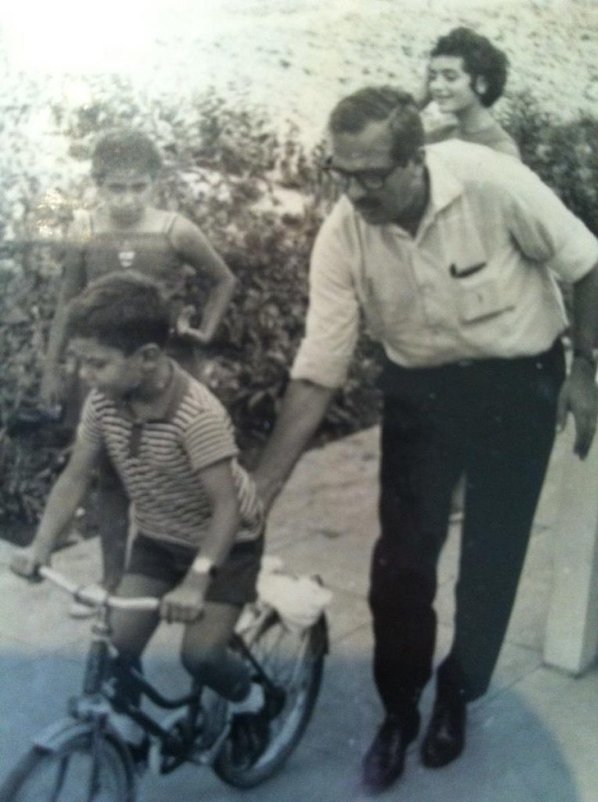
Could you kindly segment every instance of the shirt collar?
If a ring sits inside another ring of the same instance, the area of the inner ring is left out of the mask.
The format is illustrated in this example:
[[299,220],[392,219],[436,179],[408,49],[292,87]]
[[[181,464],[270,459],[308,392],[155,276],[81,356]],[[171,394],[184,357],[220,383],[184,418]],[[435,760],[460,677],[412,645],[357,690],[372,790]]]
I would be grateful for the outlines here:
[[430,201],[428,207],[434,215],[445,208],[464,192],[463,183],[447,168],[446,163],[437,154],[433,148],[428,147],[425,149],[426,157],[426,165],[428,169],[430,184]]
[[[438,213],[448,206],[455,200],[462,195],[464,190],[463,183],[448,169],[444,160],[436,154],[434,147],[425,147],[427,169],[429,178],[429,200],[420,224],[418,228],[417,238],[419,240]],[[340,200],[359,225],[368,226],[353,206],[347,196],[343,195]],[[374,227],[381,229],[385,228],[403,230],[392,222],[383,226]]]
[[174,416],[189,386],[189,375],[173,360],[169,358],[172,369],[172,374],[167,393],[163,396],[163,400],[160,407],[161,416],[157,420],[167,421],[171,420]]
[[417,231],[416,240],[420,242],[429,227],[440,212],[461,196],[464,190],[462,182],[450,172],[445,163],[429,146],[425,151],[429,182],[429,201]]
[[117,403],[119,410],[129,419],[138,423],[148,423],[169,422],[174,416],[189,386],[189,375],[179,367],[173,360],[169,358],[169,362],[171,369],[171,374],[169,382],[164,393],[157,402],[151,414],[141,420],[133,414],[128,403],[124,400]]

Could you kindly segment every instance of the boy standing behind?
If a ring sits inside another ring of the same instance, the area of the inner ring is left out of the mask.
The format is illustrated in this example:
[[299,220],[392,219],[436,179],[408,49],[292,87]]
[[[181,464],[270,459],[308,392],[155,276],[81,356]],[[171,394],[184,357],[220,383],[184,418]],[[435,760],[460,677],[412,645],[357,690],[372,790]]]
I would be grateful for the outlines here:
[[[155,145],[144,133],[135,130],[123,129],[109,132],[98,140],[92,156],[92,175],[97,187],[99,203],[92,211],[77,210],[68,235],[68,245],[57,307],[51,328],[41,391],[42,399],[51,403],[60,391],[59,364],[65,345],[66,304],[90,282],[106,274],[132,268],[157,281],[171,304],[171,324],[175,332],[176,359],[193,373],[195,345],[208,343],[214,336],[234,292],[235,277],[195,224],[175,212],[158,209],[152,203],[153,190],[161,165],[161,157]],[[199,329],[190,329],[184,307],[187,302],[186,283],[195,274],[208,278],[213,286],[205,304]]]
[[505,54],[484,37],[465,27],[460,27],[439,38],[431,52],[425,92],[418,105],[422,108],[431,100],[435,101],[440,111],[454,116],[456,122],[431,130],[425,139],[429,144],[451,138],[457,138],[477,144],[483,145],[500,152],[519,157],[519,150],[514,140],[493,117],[490,109],[503,93],[507,78],[508,60]]
[[112,639],[121,660],[136,663],[161,618],[185,624],[181,661],[193,677],[235,703],[232,712],[253,713],[263,707],[263,689],[252,682],[246,665],[226,648],[243,605],[255,598],[255,587],[263,545],[263,515],[252,480],[236,461],[237,451],[228,414],[210,391],[184,371],[165,352],[170,326],[169,311],[155,283],[132,272],[109,275],[91,285],[71,306],[66,330],[83,378],[92,389],[85,402],[71,459],[52,489],[33,544],[13,557],[13,570],[30,577],[39,565],[49,563],[54,545],[84,497],[102,453],[106,450],[132,502],[137,533],[127,569],[117,592],[123,597],[152,596],[161,598],[160,613],[114,611]]

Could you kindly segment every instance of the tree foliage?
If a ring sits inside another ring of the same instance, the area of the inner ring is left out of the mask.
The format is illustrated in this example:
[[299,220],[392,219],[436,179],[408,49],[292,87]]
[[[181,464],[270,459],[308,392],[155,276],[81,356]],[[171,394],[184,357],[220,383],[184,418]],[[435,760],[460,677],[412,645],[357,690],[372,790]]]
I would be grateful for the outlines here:
[[[132,96],[126,84],[97,89],[94,102],[75,109],[53,106],[53,122],[66,138],[73,167],[54,184],[19,182],[25,199],[20,205],[21,217],[5,225],[19,234],[57,242],[19,250],[0,274],[4,291],[0,303],[0,350],[6,375],[0,395],[0,412],[3,423],[3,488],[0,492],[0,517],[36,519],[51,479],[61,463],[63,442],[41,442],[41,431],[26,437],[8,438],[5,426],[18,409],[35,406],[46,338],[55,302],[60,270],[60,240],[73,209],[93,203],[93,189],[87,170],[96,135],[123,123],[144,130],[154,139],[164,156],[164,168],[157,187],[158,205],[179,211],[197,223],[238,277],[238,289],[217,341],[206,352],[206,381],[230,411],[248,462],[272,426],[287,380],[288,370],[303,332],[307,297],[307,272],[311,244],[334,195],[319,171],[322,145],[306,153],[295,128],[288,125],[277,133],[260,111],[233,107],[209,93],[183,109],[167,101],[155,102]],[[376,349],[363,338],[357,352],[349,381],[330,410],[321,435],[332,438],[376,420],[377,398],[372,379],[376,363]],[[205,289],[199,281],[192,296]]]

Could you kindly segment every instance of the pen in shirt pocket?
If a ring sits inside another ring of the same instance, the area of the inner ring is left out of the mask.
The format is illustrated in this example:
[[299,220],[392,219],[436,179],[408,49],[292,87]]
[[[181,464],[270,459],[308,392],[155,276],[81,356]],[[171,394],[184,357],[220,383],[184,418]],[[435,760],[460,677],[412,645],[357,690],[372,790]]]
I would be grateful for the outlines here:
[[457,279],[464,278],[468,277],[482,270],[486,266],[487,262],[482,262],[460,269],[453,262],[449,268],[449,272],[452,277]]

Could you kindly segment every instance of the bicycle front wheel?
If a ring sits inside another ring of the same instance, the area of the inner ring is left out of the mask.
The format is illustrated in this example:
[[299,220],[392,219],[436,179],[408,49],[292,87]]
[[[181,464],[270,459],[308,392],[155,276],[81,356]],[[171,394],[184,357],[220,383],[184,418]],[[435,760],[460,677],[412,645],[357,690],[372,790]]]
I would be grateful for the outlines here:
[[311,717],[320,688],[327,645],[327,625],[324,615],[308,630],[297,632],[286,627],[276,612],[272,611],[258,624],[254,631],[243,636],[250,651],[280,695],[282,706],[268,723],[268,732],[265,747],[257,760],[248,766],[243,760],[238,758],[233,740],[234,728],[214,763],[214,770],[221,779],[233,786],[241,788],[251,788],[266,780],[280,768],[299,742]]
[[132,790],[126,768],[122,757],[114,745],[107,739],[101,738],[95,747],[91,744],[93,737],[91,732],[75,735],[66,741],[54,752],[35,746],[27,753],[11,772],[0,790],[0,802],[133,802]]

